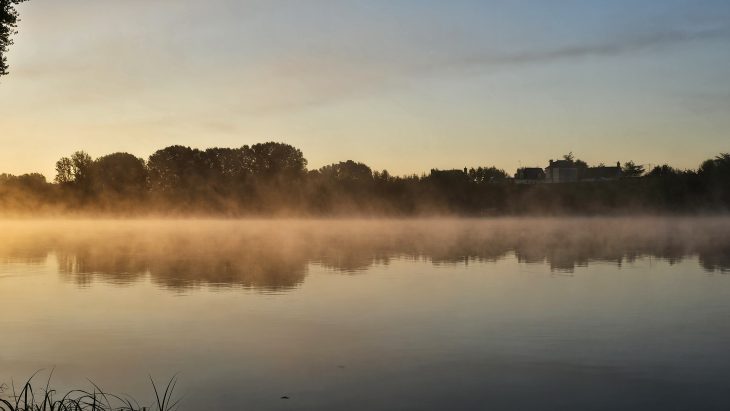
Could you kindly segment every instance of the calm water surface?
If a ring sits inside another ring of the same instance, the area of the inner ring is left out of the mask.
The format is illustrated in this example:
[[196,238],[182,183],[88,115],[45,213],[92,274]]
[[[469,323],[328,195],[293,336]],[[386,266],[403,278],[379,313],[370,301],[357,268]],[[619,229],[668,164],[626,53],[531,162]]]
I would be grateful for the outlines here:
[[211,409],[284,410],[523,410],[730,410],[730,219],[615,219],[589,219],[349,221],[35,221],[0,223],[0,384],[27,378],[36,370],[53,368],[56,388],[87,388],[87,377],[110,391],[130,394],[146,402],[151,398],[147,374],[162,380],[178,373],[183,410]]

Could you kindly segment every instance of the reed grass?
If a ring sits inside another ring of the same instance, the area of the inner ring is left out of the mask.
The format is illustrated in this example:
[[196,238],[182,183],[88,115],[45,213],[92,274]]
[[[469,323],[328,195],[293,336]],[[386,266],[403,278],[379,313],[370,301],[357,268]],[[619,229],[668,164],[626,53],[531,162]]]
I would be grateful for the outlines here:
[[180,399],[174,399],[174,392],[177,381],[177,375],[171,378],[163,389],[157,385],[151,376],[149,377],[155,396],[154,403],[150,406],[143,406],[130,396],[112,394],[103,390],[90,380],[91,390],[73,390],[62,394],[51,388],[52,371],[43,387],[34,386],[34,379],[39,372],[35,372],[17,391],[13,382],[4,395],[0,394],[0,411],[174,411],[178,409]]

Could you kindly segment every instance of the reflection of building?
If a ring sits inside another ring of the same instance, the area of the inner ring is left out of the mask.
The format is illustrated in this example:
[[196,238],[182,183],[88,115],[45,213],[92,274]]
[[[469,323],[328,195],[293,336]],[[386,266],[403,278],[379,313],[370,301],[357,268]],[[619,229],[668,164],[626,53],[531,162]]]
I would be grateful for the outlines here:
[[545,173],[542,168],[520,168],[515,175],[515,182],[519,184],[534,184],[541,183],[545,181]]

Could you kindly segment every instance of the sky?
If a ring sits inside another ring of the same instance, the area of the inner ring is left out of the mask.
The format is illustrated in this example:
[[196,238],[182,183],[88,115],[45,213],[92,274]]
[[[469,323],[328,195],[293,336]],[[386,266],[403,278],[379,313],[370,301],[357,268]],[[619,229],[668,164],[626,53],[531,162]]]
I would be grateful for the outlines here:
[[268,141],[286,142],[302,149],[311,169],[350,159],[396,174],[422,173],[429,170],[494,165],[511,173],[520,166],[546,166],[548,160],[570,152],[591,164],[632,161],[649,165],[668,163],[680,168],[695,168],[703,160],[730,149],[730,3],[726,0],[449,0],[32,0],[19,6],[22,20],[9,57],[11,74],[0,79],[0,173],[42,172],[51,180],[56,159],[81,149],[96,157],[121,150],[146,158],[156,150],[175,143],[201,148],[219,146],[234,147]]

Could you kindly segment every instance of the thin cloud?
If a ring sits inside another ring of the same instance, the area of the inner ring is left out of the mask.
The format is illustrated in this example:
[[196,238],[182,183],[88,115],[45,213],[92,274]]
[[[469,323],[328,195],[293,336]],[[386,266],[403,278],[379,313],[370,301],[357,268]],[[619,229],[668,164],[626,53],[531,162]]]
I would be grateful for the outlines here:
[[588,57],[606,57],[615,56],[643,51],[648,49],[678,45],[696,41],[730,37],[730,28],[719,28],[699,31],[668,31],[635,36],[599,43],[568,46],[547,50],[530,51],[510,54],[477,56],[463,60],[461,63],[465,65],[478,65],[482,66],[501,65],[512,65],[541,64],[555,61]]
[[[16,77],[34,81],[44,78],[55,79],[69,85],[70,90],[62,91],[55,87],[57,99],[46,99],[54,105],[58,99],[72,99],[87,105],[102,100],[134,99],[136,95],[144,96],[145,104],[155,106],[155,101],[169,103],[166,93],[174,90],[178,102],[184,101],[189,92],[195,92],[196,97],[178,104],[188,114],[196,106],[214,105],[229,115],[269,115],[300,110],[405,87],[419,87],[418,83],[434,77],[477,75],[485,72],[513,67],[528,67],[580,59],[607,58],[669,48],[695,42],[730,38],[730,27],[719,27],[705,30],[672,30],[612,38],[607,41],[510,52],[484,51],[460,48],[409,48],[402,54],[370,48],[308,49],[244,63],[234,61],[211,68],[210,75],[196,78],[179,64],[187,58],[180,50],[154,50],[162,44],[140,48],[125,44],[123,39],[113,38],[89,44],[88,50],[78,50],[70,57],[16,69]],[[141,61],[144,68],[135,68],[130,73],[119,61]],[[176,70],[161,78],[158,72],[173,64],[177,65]],[[104,84],[105,93],[99,93],[99,82]],[[89,83],[89,78],[96,78],[95,83]],[[114,50],[112,56],[105,50]]]
[[704,40],[723,39],[730,37],[730,27],[694,31],[669,31],[623,37],[603,42],[562,46],[550,49],[532,50],[508,53],[465,53],[461,56],[443,55],[414,56],[400,61],[392,61],[376,55],[366,61],[360,56],[350,59],[348,54],[308,55],[295,60],[289,55],[286,64],[279,64],[270,71],[273,80],[292,85],[288,89],[296,91],[288,94],[284,100],[273,101],[269,104],[260,104],[257,109],[263,112],[294,109],[299,106],[304,107],[329,103],[341,99],[371,93],[377,90],[397,88],[408,80],[418,80],[427,77],[470,74],[477,74],[488,70],[525,66],[536,66],[558,62],[589,58],[608,58],[667,48]]

